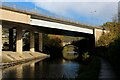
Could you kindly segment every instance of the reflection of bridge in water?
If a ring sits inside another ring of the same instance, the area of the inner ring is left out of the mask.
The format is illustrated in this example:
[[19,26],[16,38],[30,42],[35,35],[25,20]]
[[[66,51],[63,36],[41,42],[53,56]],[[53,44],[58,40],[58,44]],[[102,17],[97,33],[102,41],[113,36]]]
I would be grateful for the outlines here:
[[65,20],[63,20],[46,16],[41,15],[33,12],[25,12],[27,11],[12,8],[3,6],[1,6],[0,9],[1,14],[0,19],[3,22],[1,23],[0,24],[0,53],[2,53],[2,28],[6,28],[9,29],[9,48],[12,52],[13,48],[13,30],[16,30],[16,52],[22,54],[23,50],[23,42],[22,38],[23,30],[29,31],[30,35],[30,52],[35,52],[35,38],[34,33],[38,33],[39,37],[38,43],[39,45],[39,50],[42,51],[42,33],[53,34],[61,35],[76,36],[81,37],[85,37],[89,38],[90,43],[91,47],[91,49],[93,49],[95,44],[95,40],[98,40],[101,35],[103,31],[103,29],[102,28],[86,26],[87,25],[82,25],[78,23]]

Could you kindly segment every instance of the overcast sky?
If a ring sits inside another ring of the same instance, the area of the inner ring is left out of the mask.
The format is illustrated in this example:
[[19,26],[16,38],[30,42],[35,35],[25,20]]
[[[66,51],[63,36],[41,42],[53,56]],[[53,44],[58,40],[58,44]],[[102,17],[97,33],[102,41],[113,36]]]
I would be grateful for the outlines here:
[[[113,18],[116,14],[117,16],[118,8],[118,1],[120,0],[105,0],[107,1],[101,0],[5,0],[8,2],[16,2],[14,1],[19,2],[17,1],[26,2],[31,2],[29,3],[25,3],[26,5],[26,7],[36,5],[38,9],[42,12],[47,11],[53,13],[53,15],[61,16],[81,23],[84,24],[96,26],[99,26],[106,22],[112,21],[112,16]],[[21,2],[20,4],[22,5]],[[50,14],[49,12],[48,15]]]

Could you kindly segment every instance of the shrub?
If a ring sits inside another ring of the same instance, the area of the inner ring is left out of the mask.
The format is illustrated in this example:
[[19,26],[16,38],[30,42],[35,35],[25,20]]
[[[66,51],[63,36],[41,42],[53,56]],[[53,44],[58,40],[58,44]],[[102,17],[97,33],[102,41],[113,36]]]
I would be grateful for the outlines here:
[[103,26],[109,30],[111,31],[107,34],[105,34],[102,36],[101,37],[98,41],[97,44],[98,42],[97,49],[96,51],[100,54],[98,55],[100,55],[107,58],[111,63],[118,73],[120,76],[120,60],[119,56],[120,56],[119,52],[120,48],[120,23],[110,22],[108,22],[103,25]]
[[51,55],[51,57],[58,57],[62,56],[62,41],[59,37],[55,36],[51,37],[48,37],[46,41],[45,43],[44,41],[44,52]]

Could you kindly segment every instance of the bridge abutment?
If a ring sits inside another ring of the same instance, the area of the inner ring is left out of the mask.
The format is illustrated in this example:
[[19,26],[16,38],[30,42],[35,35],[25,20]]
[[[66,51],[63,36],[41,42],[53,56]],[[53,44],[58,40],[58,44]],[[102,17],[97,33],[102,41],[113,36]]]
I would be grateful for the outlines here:
[[102,35],[104,31],[105,30],[95,29],[94,30],[95,41],[98,41],[99,39]]

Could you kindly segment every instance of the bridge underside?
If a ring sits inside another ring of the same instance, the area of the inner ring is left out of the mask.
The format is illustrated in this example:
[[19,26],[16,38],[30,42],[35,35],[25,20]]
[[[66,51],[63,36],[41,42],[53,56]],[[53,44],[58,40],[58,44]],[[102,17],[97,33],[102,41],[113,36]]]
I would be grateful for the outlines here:
[[[23,47],[22,42],[22,30],[25,30],[30,31],[30,51],[33,52],[35,51],[34,46],[35,48],[34,41],[35,43],[34,38],[34,34],[35,32],[40,33],[52,34],[59,35],[73,36],[78,37],[84,37],[89,38],[91,46],[92,45],[94,44],[94,35],[92,34],[78,32],[65,30],[53,28],[50,28],[42,26],[38,26],[26,24],[21,23],[13,22],[2,20],[2,27],[5,28],[12,29],[16,29],[17,34],[16,39],[17,39],[16,44],[16,51],[20,53],[22,53],[23,49],[22,51],[22,45]],[[43,35],[39,34],[39,50],[42,51],[42,36]],[[93,47],[91,47],[93,50],[94,45]],[[9,42],[11,43],[10,40]],[[11,40],[13,40],[12,38]],[[10,34],[9,35],[10,37]],[[13,37],[13,34],[12,35]]]
[[31,30],[35,32],[36,31],[37,32],[49,34],[62,35],[69,36],[82,37],[86,37],[87,38],[93,36],[93,34],[84,33],[80,32],[70,31],[61,29],[51,28],[40,26],[31,25],[27,24],[20,23],[7,21],[2,20],[2,24],[3,28],[10,28],[8,29],[20,27],[21,28],[24,30]]
[[41,32],[44,33],[49,34],[62,35],[69,36],[82,37],[88,37],[92,35],[92,34],[83,33],[72,31],[65,30],[52,28],[41,27],[43,26],[40,27],[36,26],[32,26]]

